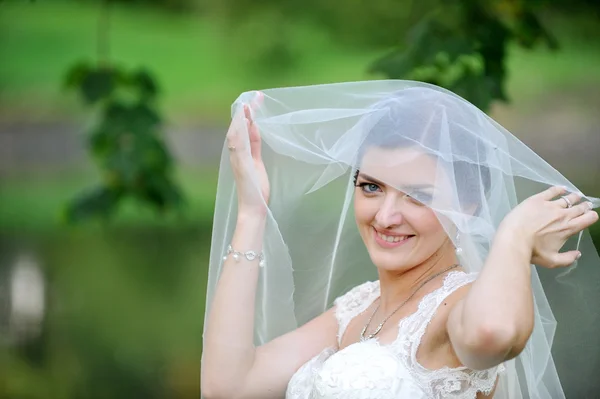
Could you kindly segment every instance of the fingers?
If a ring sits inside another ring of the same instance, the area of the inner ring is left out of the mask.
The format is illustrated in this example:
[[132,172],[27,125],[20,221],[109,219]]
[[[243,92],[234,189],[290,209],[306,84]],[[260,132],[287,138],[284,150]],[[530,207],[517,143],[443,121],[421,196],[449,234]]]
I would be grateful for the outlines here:
[[[252,118],[246,117],[246,123],[247,129],[249,136],[250,147],[252,158],[256,161],[261,161],[261,139],[259,130],[257,126],[254,122]],[[244,109],[246,115],[250,115],[250,107],[245,104]]]
[[[598,214],[592,210],[594,205],[588,201],[583,201],[566,210],[568,217],[568,230],[570,234],[574,234],[586,228],[595,223],[598,219]],[[581,200],[581,196],[572,194],[566,198],[570,198],[573,204],[575,200]],[[560,198],[558,201],[567,202],[561,199]]]
[[547,266],[551,268],[564,267],[574,264],[573,263],[581,257],[581,253],[576,250],[572,250],[574,251],[562,252],[556,253],[552,258],[552,264]]
[[257,108],[263,103],[264,96],[260,91],[251,102],[251,105],[244,105],[244,111],[247,122],[247,129],[248,127],[250,145],[252,158],[256,161],[261,161],[261,140],[260,133],[258,127],[254,121],[252,114],[252,110]]
[[253,121],[252,114],[250,107],[248,104],[244,104],[243,107],[244,114],[246,119],[251,122]]
[[254,120],[253,111],[259,108],[262,104],[264,100],[264,94],[258,91],[249,104],[243,104],[242,110],[234,115],[231,125],[227,134],[227,145],[230,151],[238,153],[242,153],[249,145],[252,158],[256,161],[261,162],[261,139],[259,130]]
[[246,147],[246,140],[244,140],[243,134],[246,128],[244,125],[245,123],[245,119],[243,115],[239,112],[234,115],[226,136],[227,145],[232,155],[235,153],[241,153]]
[[563,196],[553,201],[551,201],[557,204],[562,208],[570,208],[575,206],[581,201],[582,197],[580,194],[575,193],[571,193]]
[[253,110],[258,109],[264,102],[264,93],[258,91],[255,96],[252,100],[251,102],[251,106]]
[[256,94],[253,98],[248,105],[244,105],[244,109],[245,117],[252,122],[254,122],[253,117],[253,111],[259,109],[259,107],[263,104],[264,100],[264,95],[263,93],[259,91],[260,92],[256,92]]
[[564,187],[560,186],[553,186],[537,194],[546,201],[550,201],[561,195],[565,194],[568,190]]
[[587,201],[583,201],[575,205],[571,208],[566,210],[571,218],[575,218],[580,216],[588,212],[593,209],[593,205],[591,202]]
[[588,209],[578,216],[570,220],[568,224],[569,231],[571,235],[576,233],[589,227],[598,221],[599,217],[598,212],[592,211],[587,202],[582,204]]

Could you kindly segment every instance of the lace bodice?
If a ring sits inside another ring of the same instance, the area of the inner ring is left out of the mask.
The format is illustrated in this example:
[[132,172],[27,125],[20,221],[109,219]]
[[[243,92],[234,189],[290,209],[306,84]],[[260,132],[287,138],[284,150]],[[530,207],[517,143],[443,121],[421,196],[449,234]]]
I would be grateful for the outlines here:
[[[475,399],[478,392],[490,393],[493,389],[498,373],[504,367],[500,366],[488,370],[476,371],[463,367],[452,368],[446,367],[436,370],[427,369],[417,362],[416,356],[419,345],[427,327],[439,306],[453,291],[475,280],[476,275],[455,271],[447,275],[442,286],[425,296],[420,302],[416,311],[399,322],[398,336],[395,341],[388,345],[380,344],[376,338],[355,343],[339,351],[334,348],[328,348],[302,366],[291,379],[286,394],[286,399],[423,399],[428,398]],[[352,319],[366,310],[379,295],[379,281],[365,283],[356,287],[335,301],[338,324],[338,346],[345,330]]]

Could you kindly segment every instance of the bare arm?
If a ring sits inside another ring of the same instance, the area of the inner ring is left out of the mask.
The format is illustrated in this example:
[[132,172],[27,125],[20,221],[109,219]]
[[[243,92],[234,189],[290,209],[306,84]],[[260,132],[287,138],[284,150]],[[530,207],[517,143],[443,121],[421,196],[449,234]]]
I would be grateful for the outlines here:
[[328,347],[337,347],[337,321],[334,314],[335,310],[333,308],[299,328],[272,341],[256,349],[254,364],[250,371],[238,397],[262,399],[275,398],[282,398],[285,394],[289,382],[294,373],[305,363]]
[[[566,209],[566,201],[554,198],[565,193],[563,188],[553,187],[524,201],[507,216],[500,226],[482,271],[466,296],[454,306],[448,318],[447,329],[454,352],[463,364],[473,369],[486,369],[517,356],[524,348],[531,335],[534,323],[533,296],[531,286],[531,263],[549,268],[564,267],[572,264],[580,254],[576,251],[559,252],[568,238],[598,221],[598,216],[586,202]],[[570,202],[574,204],[581,200],[576,194],[569,194]]]
[[465,297],[457,302],[450,313],[447,326],[449,336],[454,350],[461,363],[472,369],[484,369],[492,367],[519,354],[524,347],[533,329],[533,300],[530,281],[531,275],[530,265],[531,253],[525,246],[509,236],[496,237],[483,269]]
[[[202,395],[207,399],[220,398],[268,398],[282,397],[292,375],[300,366],[327,346],[336,346],[337,323],[332,309],[301,327],[258,348],[253,345],[256,289],[260,269],[258,260],[249,261],[242,256],[238,263],[230,256],[224,262],[208,317],[204,338],[201,384]],[[231,245],[237,251],[243,252],[251,250],[258,252],[262,250],[267,211],[266,206],[270,194],[268,178],[261,157],[261,142],[259,132],[252,120],[250,108],[246,106],[243,114],[236,115],[227,134],[230,158],[238,195],[238,217]]]
[[[259,271],[258,260],[250,262],[242,257],[238,263],[229,256],[224,263],[207,320],[207,324],[204,338],[202,368],[202,389],[204,396],[209,397],[210,392],[220,392],[245,379],[254,359],[253,331],[254,325],[254,309],[257,281]],[[265,222],[263,217],[246,217],[240,214],[232,242],[232,247],[239,251],[253,250],[258,252],[261,248]]]
[[[238,263],[230,258],[224,264],[208,319],[204,342],[204,349],[202,365],[202,393],[205,398],[283,398],[289,380],[298,368],[325,348],[336,345],[337,322],[332,309],[297,329],[257,348],[253,345],[254,309],[257,281],[259,270],[258,261],[249,262],[243,258]],[[239,217],[232,245],[237,250],[259,249],[262,245],[262,234],[265,222],[258,217]]]

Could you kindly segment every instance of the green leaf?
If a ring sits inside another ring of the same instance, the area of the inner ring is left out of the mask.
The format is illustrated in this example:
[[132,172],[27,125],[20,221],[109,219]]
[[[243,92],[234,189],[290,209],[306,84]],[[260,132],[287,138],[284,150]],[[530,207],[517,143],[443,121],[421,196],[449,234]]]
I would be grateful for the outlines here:
[[79,196],[69,204],[65,210],[64,215],[65,220],[71,223],[78,222],[95,217],[108,218],[114,211],[118,203],[122,196],[121,190],[116,190],[104,187],[98,187],[90,191]]
[[519,21],[515,33],[515,37],[519,44],[527,49],[531,49],[540,42],[544,42],[552,49],[558,49],[558,41],[549,31],[545,29],[538,17],[530,10],[524,10],[522,17]]
[[141,69],[132,75],[131,78],[130,83],[139,90],[140,94],[143,99],[149,100],[154,99],[157,95],[159,91],[156,81],[152,75],[145,69]]
[[145,200],[159,211],[164,211],[170,208],[179,208],[182,204],[182,196],[175,184],[167,178],[156,176],[152,176],[145,192]]
[[142,167],[139,156],[134,152],[125,152],[120,149],[115,151],[110,152],[103,161],[103,168],[115,174],[125,189],[130,189],[136,186],[140,170]]
[[132,106],[129,110],[129,118],[131,130],[137,134],[142,134],[154,131],[161,122],[160,117],[154,109],[145,103],[139,103]]
[[81,92],[85,101],[90,104],[94,104],[100,100],[108,98],[112,93],[115,88],[115,75],[113,71],[109,69],[100,69],[89,71],[84,77],[80,86]]
[[183,201],[181,194],[169,175],[173,160],[160,134],[160,126],[162,118],[151,102],[158,92],[156,81],[148,71],[141,70],[131,74],[122,69],[94,69],[83,63],[73,68],[67,80],[70,85],[80,90],[86,102],[95,104],[99,114],[97,125],[90,131],[88,147],[103,175],[103,184],[82,196],[75,199],[65,213],[67,220],[78,221],[95,216],[106,217],[116,211],[120,197],[129,196],[162,212],[177,207]]
[[482,110],[488,110],[494,98],[492,87],[495,83],[494,79],[488,76],[465,74],[449,87],[450,90],[468,100]]
[[170,168],[172,159],[168,153],[163,143],[154,138],[152,141],[147,143],[142,150],[143,152],[141,156],[145,171],[158,174],[167,172]]
[[416,66],[415,62],[411,58],[401,51],[395,50],[375,61],[368,69],[370,73],[381,73],[387,77],[393,79],[400,79],[408,75]]
[[432,66],[439,70],[448,67],[460,57],[466,54],[473,54],[475,47],[475,43],[459,31],[455,31],[433,19],[427,19],[416,25],[410,34],[408,46],[404,48],[400,47],[378,60],[371,66],[370,71],[382,73],[390,78],[406,78],[414,74],[418,75],[423,74],[414,70]]
[[87,62],[80,62],[75,64],[69,69],[65,75],[63,82],[63,87],[70,89],[76,89],[81,86],[83,81],[87,75],[89,75],[92,69],[90,64]]

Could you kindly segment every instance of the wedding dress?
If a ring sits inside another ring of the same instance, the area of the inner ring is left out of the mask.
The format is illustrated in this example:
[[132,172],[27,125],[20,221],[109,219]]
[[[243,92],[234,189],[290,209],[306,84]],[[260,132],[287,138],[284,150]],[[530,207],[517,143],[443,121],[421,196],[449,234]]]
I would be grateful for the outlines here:
[[[310,360],[297,371],[289,382],[286,399],[430,399],[434,398],[475,399],[478,392],[491,393],[502,366],[480,371],[471,370],[465,367],[452,368],[446,367],[436,370],[429,370],[419,364],[416,357],[418,348],[427,327],[441,303],[457,289],[474,281],[476,273],[452,272],[446,276],[442,286],[427,295],[420,301],[417,311],[400,321],[397,338],[390,344],[380,344],[376,338],[354,343],[337,352],[334,348],[328,348]],[[379,296],[379,281],[360,284],[335,301],[338,324],[338,345],[351,320],[366,310]]]

